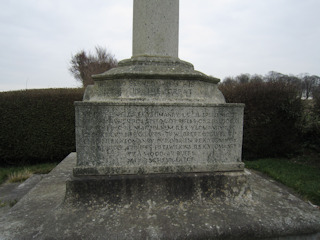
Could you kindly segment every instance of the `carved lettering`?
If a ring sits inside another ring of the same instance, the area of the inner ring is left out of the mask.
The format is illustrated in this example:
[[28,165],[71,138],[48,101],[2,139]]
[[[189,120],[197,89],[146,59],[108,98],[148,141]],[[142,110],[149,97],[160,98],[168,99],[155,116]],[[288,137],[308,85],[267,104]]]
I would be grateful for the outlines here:
[[[126,166],[143,164],[158,165],[205,164],[209,161],[219,161],[223,152],[225,159],[235,160],[241,152],[242,126],[242,115],[229,108],[189,107],[180,108],[172,106],[108,106],[107,110],[98,108],[94,114],[87,112],[82,115],[77,128],[77,134],[82,137],[77,137],[77,148],[83,148],[88,151],[94,151],[96,156],[100,156],[105,165],[112,164]],[[85,126],[85,122],[93,122],[89,118],[93,116],[97,119],[94,125],[81,129],[81,125]]]

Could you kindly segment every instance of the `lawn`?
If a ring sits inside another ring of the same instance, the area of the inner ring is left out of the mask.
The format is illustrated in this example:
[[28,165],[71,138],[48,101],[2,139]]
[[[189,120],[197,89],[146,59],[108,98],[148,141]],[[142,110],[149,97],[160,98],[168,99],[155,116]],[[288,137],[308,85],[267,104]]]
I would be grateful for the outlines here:
[[[246,168],[253,169],[264,173],[294,190],[304,198],[319,206],[320,204],[320,163],[319,159],[298,158],[290,160],[284,159],[261,159],[253,161],[245,161]],[[52,163],[47,164],[43,164],[21,167],[0,168],[0,184],[6,181],[16,182],[26,180],[32,173],[44,174],[49,172],[58,164]]]
[[45,174],[50,172],[57,164],[58,163],[43,163],[45,164],[40,164],[27,166],[15,167],[9,167],[3,168],[5,167],[0,167],[0,184],[1,184],[6,181],[13,182],[21,182],[25,180],[33,174]]
[[320,174],[319,159],[315,164],[313,159],[301,158],[299,159],[262,159],[254,161],[244,161],[247,168],[256,170],[266,174],[277,181],[293,189],[306,200],[310,201],[314,204],[320,206]]

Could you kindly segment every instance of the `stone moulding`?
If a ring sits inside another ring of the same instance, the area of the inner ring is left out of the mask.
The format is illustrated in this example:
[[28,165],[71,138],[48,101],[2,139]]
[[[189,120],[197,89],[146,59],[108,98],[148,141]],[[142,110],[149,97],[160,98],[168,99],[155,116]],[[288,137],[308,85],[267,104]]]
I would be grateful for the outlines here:
[[133,102],[122,101],[118,101],[115,99],[111,99],[110,101],[106,102],[99,101],[95,102],[78,101],[74,102],[75,107],[76,106],[90,106],[94,105],[101,106],[114,106],[112,105],[119,106],[160,106],[191,107],[205,107],[226,108],[239,108],[243,109],[245,106],[245,104],[239,103],[231,103],[219,104],[213,103],[211,104],[198,102],[194,103],[190,102],[179,102],[175,103],[169,102],[142,102],[136,101],[138,102],[132,101]]
[[206,75],[198,71],[194,71],[194,66],[190,63],[181,60],[177,58],[167,57],[145,57],[141,56],[139,57],[134,57],[130,59],[126,59],[119,62],[118,67],[112,69],[106,72],[101,74],[93,75],[93,79],[96,81],[100,81],[116,79],[159,79],[182,80],[186,80],[203,81],[212,83],[217,84],[220,80],[216,78]]
[[119,62],[118,66],[104,73],[93,76],[95,84],[88,86],[85,92],[83,101],[108,101],[114,99],[121,101],[125,100],[148,101],[162,101],[181,102],[185,101],[194,102],[217,103],[225,103],[224,97],[217,87],[217,83],[221,80],[207,75],[195,70],[192,64],[181,60],[177,58],[167,57],[152,57],[134,57]]
[[186,165],[164,166],[129,166],[125,167],[109,166],[100,166],[96,167],[92,166],[93,167],[87,166],[89,167],[83,166],[78,166],[73,169],[73,176],[83,176],[87,175],[92,176],[115,175],[131,175],[154,174],[159,174],[182,173],[199,173],[222,172],[236,172],[244,170],[244,163],[240,162],[238,163],[228,163],[201,165]]

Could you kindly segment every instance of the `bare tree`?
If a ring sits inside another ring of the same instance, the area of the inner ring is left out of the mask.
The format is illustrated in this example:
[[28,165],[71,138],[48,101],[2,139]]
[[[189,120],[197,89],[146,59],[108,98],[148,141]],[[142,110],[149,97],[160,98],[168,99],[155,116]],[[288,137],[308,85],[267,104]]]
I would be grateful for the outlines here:
[[286,81],[287,75],[274,71],[270,71],[267,75],[264,76],[264,80],[267,82],[273,82]]
[[256,74],[252,75],[250,78],[250,82],[263,82],[263,76]]
[[93,78],[92,80],[92,75],[102,73],[112,68],[117,66],[117,62],[116,58],[103,47],[97,46],[95,49],[95,54],[88,53],[82,50],[76,54],[71,57],[70,66],[69,70],[76,80],[80,81],[84,87],[94,83]]
[[226,84],[224,85],[228,84],[232,84],[236,83],[236,81],[233,77],[229,76],[227,78],[226,76],[223,80],[222,84]]
[[235,77],[235,78],[237,82],[242,83],[248,83],[250,80],[250,74],[241,74]]

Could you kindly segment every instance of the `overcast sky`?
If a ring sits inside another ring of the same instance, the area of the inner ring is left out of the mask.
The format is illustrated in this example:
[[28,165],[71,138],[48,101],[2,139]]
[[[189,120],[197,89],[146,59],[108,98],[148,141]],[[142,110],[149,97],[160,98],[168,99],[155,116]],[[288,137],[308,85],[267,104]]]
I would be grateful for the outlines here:
[[[266,75],[270,71],[297,75],[301,73],[307,73],[320,76],[320,0],[180,0],[180,25],[179,58],[192,63],[197,70],[221,79],[243,73]],[[132,18],[133,0],[0,0],[0,91],[39,88],[77,87],[81,85],[71,75],[68,71],[71,55],[82,49],[94,52],[94,46],[100,45],[107,48],[119,60],[130,58],[132,51]]]

